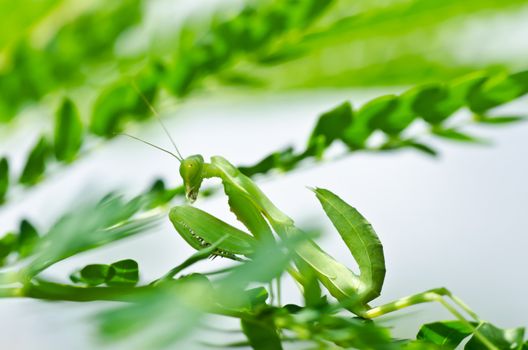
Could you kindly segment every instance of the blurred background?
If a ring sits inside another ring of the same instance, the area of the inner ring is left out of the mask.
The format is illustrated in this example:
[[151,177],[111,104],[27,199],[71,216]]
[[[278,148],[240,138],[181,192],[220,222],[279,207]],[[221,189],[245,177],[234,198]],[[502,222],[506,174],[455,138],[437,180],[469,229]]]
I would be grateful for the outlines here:
[[[528,56],[528,4],[524,1],[465,0],[287,1],[278,6],[276,1],[161,0],[89,1],[28,0],[17,2],[0,0],[0,154],[7,156],[13,173],[23,168],[28,154],[42,135],[52,133],[55,110],[65,96],[74,101],[87,128],[80,154],[63,164],[50,164],[40,181],[11,189],[0,209],[0,228],[5,232],[14,229],[23,217],[44,229],[75,204],[117,190],[132,196],[147,188],[158,177],[175,186],[179,183],[178,164],[173,158],[133,140],[114,135],[121,130],[168,148],[171,144],[134,89],[122,88],[133,83],[155,106],[184,156],[199,153],[207,157],[220,154],[235,164],[250,164],[287,145],[302,149],[319,115],[348,100],[356,109],[369,100],[388,93],[399,93],[419,84],[445,82],[475,71],[514,72],[525,69]],[[469,125],[469,132],[491,141],[485,144],[457,143],[429,137],[427,142],[442,153],[434,159],[410,149],[386,153],[360,152],[341,157],[346,147],[337,145],[328,151],[328,161],[304,164],[288,173],[273,172],[257,179],[265,193],[302,227],[322,229],[321,246],[351,267],[355,263],[306,185],[329,188],[361,211],[375,228],[384,245],[388,269],[384,292],[374,305],[431,288],[445,286],[470,304],[483,318],[505,327],[528,326],[527,281],[524,254],[528,244],[526,211],[528,207],[528,123],[490,127]],[[93,322],[93,315],[109,305],[103,302],[77,303],[0,299],[0,330],[2,347],[12,349],[126,349],[128,344],[100,344]],[[157,278],[193,252],[165,219],[155,230],[64,261],[44,273],[65,282],[70,272],[86,264],[132,258],[140,263],[142,281]],[[393,334],[412,338],[421,323],[450,317],[438,305],[422,305],[382,320],[388,325],[399,323]],[[224,196],[219,194],[196,201],[198,206],[234,224]],[[521,98],[494,111],[503,115],[527,115],[528,99]],[[285,280],[284,301],[299,302],[294,284]],[[227,263],[220,259],[200,263],[199,270]],[[238,29],[252,27],[252,36],[246,38]],[[468,116],[470,111],[459,111],[456,118]]]

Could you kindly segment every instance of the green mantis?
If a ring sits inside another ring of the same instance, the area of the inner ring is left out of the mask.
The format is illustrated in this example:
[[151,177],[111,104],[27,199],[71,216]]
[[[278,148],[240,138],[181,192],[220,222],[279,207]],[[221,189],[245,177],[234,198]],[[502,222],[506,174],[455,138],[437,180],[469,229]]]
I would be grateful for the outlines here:
[[[188,244],[198,250],[212,246],[216,247],[213,254],[236,260],[251,257],[258,243],[278,239],[286,239],[306,234],[296,226],[293,220],[274,205],[255,183],[227,160],[220,156],[213,156],[208,164],[200,154],[183,158],[163,123],[158,119],[176,150],[176,154],[144,141],[139,140],[174,156],[180,163],[179,172],[184,184],[186,197],[190,204],[173,207],[170,211],[169,218],[177,231]],[[295,267],[291,266],[288,271],[304,292],[307,303],[306,292],[315,285],[322,284],[341,305],[359,317],[371,319],[417,304],[436,301],[441,304],[458,319],[474,330],[474,334],[488,348],[492,350],[498,349],[478,331],[478,326],[483,323],[476,314],[458,298],[444,288],[434,289],[397,300],[381,306],[371,307],[369,303],[380,295],[386,273],[383,247],[377,235],[368,221],[354,208],[328,190],[318,188],[313,190],[323,209],[332,222],[358,264],[360,274],[355,273],[322,250],[313,240],[307,239],[295,247]],[[197,199],[203,180],[212,178],[220,178],[230,209],[250,233],[245,232],[191,205]],[[460,309],[473,319],[469,322],[461,313]]]
[[[372,227],[359,212],[330,191],[323,189],[313,189],[314,193],[357,262],[360,271],[358,275],[323,251],[315,242],[308,240],[296,248],[296,269],[292,267],[289,272],[302,288],[307,288],[311,281],[304,277],[315,275],[317,279],[339,302],[353,313],[361,317],[371,319],[416,304],[437,301],[457,318],[473,328],[474,323],[482,323],[477,315],[459,299],[444,288],[434,289],[398,300],[378,307],[371,307],[368,303],[380,295],[385,275],[385,263],[382,245]],[[293,235],[305,235],[303,231],[296,227],[293,220],[277,208],[255,183],[224,158],[219,156],[212,157],[210,163],[206,163],[201,155],[195,155],[180,160],[180,174],[184,183],[187,198],[191,203],[196,200],[203,180],[210,178],[220,178],[231,210],[251,234],[242,231],[222,221],[207,213],[189,205],[177,206],[171,209],[169,218],[180,235],[195,249],[202,249],[222,239],[214,254],[235,259],[240,255],[250,258],[257,241],[276,239],[273,232],[280,238],[287,238]],[[476,330],[475,335],[490,349],[498,349]],[[473,319],[471,324],[447,299],[451,301]]]

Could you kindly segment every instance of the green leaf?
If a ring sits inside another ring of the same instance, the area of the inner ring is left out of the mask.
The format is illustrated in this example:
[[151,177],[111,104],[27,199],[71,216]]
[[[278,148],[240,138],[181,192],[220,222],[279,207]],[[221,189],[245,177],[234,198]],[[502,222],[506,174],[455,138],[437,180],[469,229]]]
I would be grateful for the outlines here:
[[81,147],[83,138],[83,125],[78,111],[74,103],[69,98],[64,98],[56,113],[55,120],[54,150],[56,159],[60,161],[68,163],[73,161],[77,155]]
[[404,146],[413,148],[414,149],[422,152],[430,156],[434,157],[438,156],[438,152],[433,148],[423,143],[411,140],[408,140],[404,142]]
[[[505,350],[522,349],[523,345],[525,329],[524,328],[504,329],[500,329],[489,323],[484,323],[478,327],[478,332],[487,339],[500,350]],[[474,334],[464,348],[464,350],[478,350],[487,348]]]
[[360,149],[364,148],[366,141],[376,128],[381,120],[389,111],[393,110],[396,106],[395,99],[397,98],[393,95],[387,95],[385,96],[381,96],[370,101],[363,105],[356,114],[355,114],[351,124],[344,130],[343,141],[352,149]]
[[261,320],[257,319],[251,320],[241,319],[241,326],[244,333],[248,339],[253,350],[282,350],[282,345],[277,330],[271,318]]
[[90,130],[95,134],[100,136],[111,137],[121,130],[124,123],[130,119],[143,120],[149,116],[150,110],[146,101],[151,101],[154,97],[157,91],[160,71],[161,67],[156,64],[150,64],[137,78],[137,84],[126,81],[118,82],[102,91],[95,101],[90,122]]
[[204,315],[204,310],[212,306],[212,292],[211,283],[205,278],[194,274],[177,280],[170,281],[154,288],[149,288],[132,303],[128,303],[113,309],[104,312],[98,316],[100,333],[108,340],[114,340],[133,337],[139,333],[141,337],[136,339],[135,345],[139,349],[157,349],[166,348],[171,343],[186,337],[195,329]]
[[37,243],[38,243],[39,237],[38,233],[34,226],[27,220],[23,219],[20,225],[20,229],[18,237],[17,247],[20,257],[26,257],[31,255]]
[[485,116],[476,116],[475,119],[478,122],[484,124],[499,125],[506,124],[510,124],[527,121],[528,120],[526,117],[520,116],[499,116],[495,117]]
[[331,192],[325,189],[317,188],[314,191],[325,212],[330,219],[357,262],[361,272],[360,279],[365,285],[366,290],[359,289],[359,293],[367,293],[365,297],[367,301],[371,300],[380,295],[385,275],[385,265],[383,249],[382,245],[377,235],[370,224],[356,209],[349,205],[340,198]]
[[462,103],[451,97],[450,92],[447,88],[441,85],[435,84],[436,85],[431,85],[420,88],[412,104],[412,109],[427,122],[434,125],[442,122],[452,115],[455,111],[461,107]]
[[3,266],[5,262],[5,259],[16,249],[18,236],[13,233],[7,233],[7,234],[3,236],[0,240],[0,266]]
[[91,264],[86,266],[79,271],[70,275],[70,278],[73,282],[86,284],[90,286],[95,286],[100,285],[104,283],[111,278],[115,274],[115,270],[109,265],[103,264]]
[[7,159],[8,158],[3,157],[0,161],[0,205],[4,203],[5,201],[9,186],[9,163]]
[[46,138],[42,136],[32,149],[29,155],[19,180],[21,184],[29,186],[33,185],[40,181],[44,174],[46,169],[46,162],[50,153],[50,146]]
[[494,107],[510,101],[525,93],[522,85],[505,73],[491,76],[475,85],[469,92],[467,98],[468,103],[471,110],[477,113],[482,113]]
[[107,279],[105,283],[109,286],[123,286],[128,287],[133,286],[137,284],[139,280],[139,270],[138,263],[131,259],[126,259],[111,264],[110,267],[115,273]]
[[395,96],[393,100],[388,103],[385,113],[379,115],[371,121],[370,125],[381,130],[387,134],[393,136],[399,135],[401,133],[417,118],[417,116],[412,107],[413,102],[417,93],[417,89],[410,89],[399,96]]
[[482,139],[477,138],[452,128],[447,129],[436,127],[431,130],[433,134],[442,138],[450,140],[459,142],[478,143],[485,143]]
[[78,204],[72,211],[66,213],[56,221],[46,234],[41,237],[34,252],[35,257],[27,267],[26,272],[29,276],[33,276],[57,262],[79,253],[102,246],[111,242],[144,232],[154,226],[159,218],[158,216],[152,216],[140,219],[131,219],[132,215],[142,208],[141,203],[136,199],[125,201],[119,196],[109,195],[97,203],[91,202]]
[[417,339],[433,343],[438,345],[442,345],[442,348],[446,350],[450,349],[454,349],[467,337],[473,333],[473,328],[460,321],[445,321],[441,322],[436,322],[422,325],[417,335]]
[[316,150],[315,153],[317,156],[321,156],[323,152],[334,140],[343,138],[343,131],[347,128],[352,121],[353,114],[352,108],[349,102],[346,102],[325,113],[320,116],[308,140],[308,148],[321,148],[320,150]]

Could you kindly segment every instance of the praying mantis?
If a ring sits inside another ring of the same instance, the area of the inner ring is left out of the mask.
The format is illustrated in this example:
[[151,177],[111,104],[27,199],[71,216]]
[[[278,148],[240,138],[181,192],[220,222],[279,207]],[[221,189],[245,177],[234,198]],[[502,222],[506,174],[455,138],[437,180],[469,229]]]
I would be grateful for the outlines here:
[[[169,218],[177,232],[192,247],[199,250],[215,245],[214,255],[239,260],[241,256],[250,259],[258,243],[290,238],[307,234],[294,224],[294,220],[274,205],[253,180],[245,175],[227,160],[220,156],[213,156],[207,163],[202,155],[192,155],[184,159],[160,118],[155,114],[176,150],[176,154],[130,135],[128,135],[172,155],[180,162],[179,173],[183,181],[188,204],[176,206],[170,209]],[[499,350],[496,346],[478,331],[478,326],[484,322],[461,300],[445,288],[437,288],[396,300],[380,306],[372,307],[368,304],[380,295],[386,272],[383,248],[378,236],[365,218],[354,208],[328,190],[318,188],[312,189],[324,210],[347,245],[358,265],[360,273],[357,274],[325,252],[312,239],[305,239],[294,248],[295,257],[294,262],[295,267],[291,266],[287,271],[304,291],[314,281],[323,285],[334,298],[355,315],[367,319],[372,319],[413,305],[430,302],[438,302],[459,320],[474,330],[474,334],[489,350]],[[235,227],[191,205],[197,199],[203,181],[212,178],[220,178],[230,209],[247,229],[249,233]],[[460,311],[470,316],[469,321]]]

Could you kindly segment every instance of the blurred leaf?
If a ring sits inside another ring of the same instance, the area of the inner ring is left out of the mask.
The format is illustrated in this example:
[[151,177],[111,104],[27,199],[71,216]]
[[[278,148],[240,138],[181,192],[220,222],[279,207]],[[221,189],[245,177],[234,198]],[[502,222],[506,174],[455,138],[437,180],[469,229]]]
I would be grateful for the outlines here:
[[292,169],[301,158],[296,156],[292,147],[287,147],[265,157],[261,160],[251,166],[239,166],[238,169],[245,175],[250,177],[259,174],[264,174],[268,172],[273,169],[280,169],[286,171]]
[[480,123],[485,124],[490,124],[494,125],[501,124],[512,124],[520,122],[523,122],[528,120],[526,117],[522,116],[499,116],[495,117],[487,116],[476,116],[475,120]]
[[[322,114],[318,119],[316,124],[308,140],[308,148],[315,147],[316,149],[315,153],[317,156],[321,156],[323,151],[335,140],[343,138],[343,133],[345,129],[352,121],[353,115],[352,107],[348,101],[327,112]],[[323,144],[319,146],[320,141]]]
[[242,319],[241,322],[242,329],[248,340],[253,350],[280,350],[283,348],[276,328],[271,319],[264,320],[260,319],[248,320]]
[[[84,82],[92,74],[99,63],[113,61],[116,42],[123,32],[139,22],[142,12],[142,0],[125,0],[111,3],[91,4],[85,7],[77,4],[58,1],[40,0],[23,9],[12,2],[0,13],[7,13],[8,21],[2,21],[14,34],[8,34],[13,37],[9,47],[3,53],[8,64],[0,72],[0,122],[14,118],[21,107],[29,103],[37,102],[49,93],[61,88],[70,89]],[[24,20],[13,16],[35,11],[39,16],[30,15],[34,22],[23,25],[24,30],[20,31],[16,29],[19,25],[10,26],[11,21]],[[88,9],[80,13],[75,7]],[[65,11],[67,10],[68,16],[57,16]],[[20,11],[12,12],[17,7]],[[36,41],[34,36],[40,37]],[[0,45],[4,36],[1,36]],[[42,11],[36,11],[39,7]],[[36,46],[35,41],[40,42]]]
[[144,232],[153,227],[159,217],[153,216],[141,219],[130,219],[142,206],[142,202],[135,199],[128,201],[111,194],[98,203],[86,203],[77,205],[75,209],[59,218],[46,234],[42,236],[35,250],[35,258],[25,271],[29,276],[33,276],[57,262],[84,251],[100,247],[111,242]]
[[55,126],[55,136],[54,149],[57,160],[68,163],[73,161],[77,155],[81,147],[83,139],[83,126],[77,109],[73,102],[69,98],[64,98],[61,105],[56,113]]
[[468,103],[471,110],[477,113],[482,113],[494,107],[510,101],[520,96],[526,92],[518,82],[509,75],[505,73],[494,75],[492,75],[483,80],[478,84],[474,85],[469,91],[467,98]]
[[160,65],[154,63],[143,69],[138,75],[135,82],[131,82],[126,80],[120,81],[102,91],[97,98],[94,104],[90,124],[90,130],[95,134],[100,136],[111,137],[122,129],[124,123],[130,120],[144,120],[149,116],[150,110],[145,99],[151,104],[158,90],[159,77],[161,73],[162,69]]
[[161,349],[181,339],[189,336],[201,320],[205,309],[211,306],[211,297],[212,289],[209,281],[202,276],[191,275],[178,280],[170,281],[150,290],[132,303],[102,313],[97,317],[100,323],[99,331],[106,339],[115,340],[125,338],[129,339],[135,336],[138,348],[147,349]]
[[[385,263],[383,249],[382,245],[377,235],[370,224],[356,209],[349,205],[340,198],[328,190],[317,188],[314,191],[324,210],[350,251],[358,265],[361,273],[360,278],[370,290],[364,300],[369,301],[377,297],[381,292],[385,275]],[[359,290],[359,294],[365,291]]]
[[12,233],[7,233],[7,234],[3,236],[0,240],[0,266],[4,266],[5,260],[12,252],[16,250],[17,243],[17,239],[18,239],[16,235]]
[[34,249],[38,242],[39,238],[38,232],[35,228],[29,221],[24,219],[20,225],[20,229],[18,237],[17,245],[17,249],[20,257],[25,257],[30,255],[33,253]]
[[435,149],[423,143],[418,142],[413,140],[408,140],[404,142],[404,146],[413,148],[426,154],[430,156],[437,157],[438,153]]
[[50,146],[45,136],[42,136],[32,149],[28,157],[21,176],[20,177],[19,182],[24,185],[29,186],[33,185],[40,181],[44,174],[46,167],[46,162],[51,151]]
[[419,90],[412,104],[414,111],[429,123],[434,125],[442,122],[455,112],[462,105],[456,99],[452,99],[450,95],[450,91],[446,88],[444,86],[435,84],[424,87]]
[[8,191],[9,185],[9,163],[7,159],[8,158],[3,157],[0,161],[0,205],[4,203]]
[[441,322],[436,322],[422,325],[417,335],[417,339],[427,341],[438,345],[442,345],[442,348],[446,350],[450,349],[454,349],[467,337],[473,333],[473,328],[460,321],[445,321]]
[[454,129],[433,128],[432,130],[433,134],[441,137],[446,139],[460,142],[479,143],[483,143],[483,140],[479,139],[455,129]]
[[107,277],[106,284],[109,286],[127,286],[127,287],[136,285],[139,281],[139,268],[137,262],[131,259],[126,259],[111,264],[110,267],[114,272],[114,274]]
[[[524,338],[525,328],[505,329],[500,329],[489,323],[484,323],[478,327],[478,332],[487,339],[500,350],[522,349]],[[465,346],[463,350],[479,350],[487,347],[474,335]]]
[[109,265],[101,264],[90,264],[81,269],[81,270],[70,275],[71,280],[76,283],[83,283],[90,286],[96,286],[104,283],[111,278],[115,274],[115,270]]

